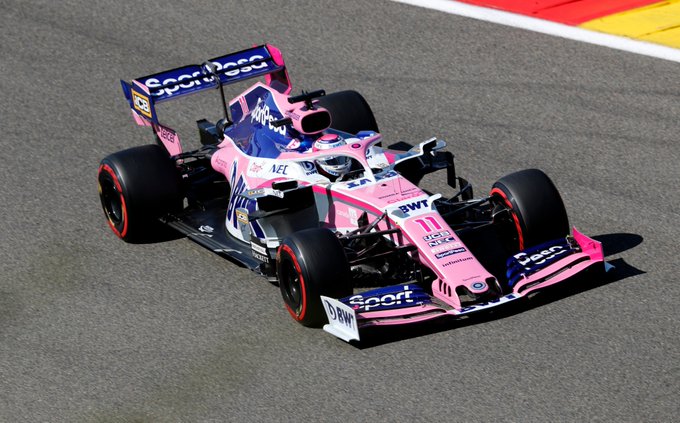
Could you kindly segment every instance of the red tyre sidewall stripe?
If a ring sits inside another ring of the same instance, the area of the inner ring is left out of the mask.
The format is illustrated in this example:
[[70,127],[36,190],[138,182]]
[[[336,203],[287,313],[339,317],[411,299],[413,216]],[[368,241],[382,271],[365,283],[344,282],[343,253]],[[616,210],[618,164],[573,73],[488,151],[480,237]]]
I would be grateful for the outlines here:
[[519,220],[512,204],[506,195],[503,191],[497,188],[493,188],[490,194],[493,195],[495,194],[500,196],[503,200],[506,205],[510,208],[512,217],[516,227],[518,235],[519,245],[519,249],[522,250],[524,249],[524,242],[522,228],[521,228]]
[[109,174],[113,180],[114,183],[119,194],[123,216],[123,227],[122,232],[118,230],[107,214],[107,218],[109,225],[115,234],[120,238],[124,238],[127,233],[128,227],[127,209],[124,197],[122,192],[122,188],[118,178],[114,171],[110,166],[106,164],[102,164],[99,169],[99,174],[103,171]]
[[304,278],[298,261],[295,254],[291,248],[287,245],[282,245],[279,250],[278,254],[281,255],[282,251],[285,251],[292,261],[299,276],[300,280],[302,301],[301,310],[299,316],[286,302],[285,306],[291,315],[294,319],[300,321],[304,319],[306,311],[306,290]]

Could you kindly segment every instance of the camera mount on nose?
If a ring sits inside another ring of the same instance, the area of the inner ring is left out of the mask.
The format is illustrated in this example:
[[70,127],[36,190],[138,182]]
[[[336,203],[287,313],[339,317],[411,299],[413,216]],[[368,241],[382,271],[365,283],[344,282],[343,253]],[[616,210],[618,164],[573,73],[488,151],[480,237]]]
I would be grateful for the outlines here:
[[292,104],[299,102],[303,102],[304,100],[306,106],[308,110],[314,110],[313,99],[325,96],[326,95],[325,90],[318,90],[310,92],[305,92],[307,91],[302,90],[302,94],[294,96],[288,98],[288,102]]

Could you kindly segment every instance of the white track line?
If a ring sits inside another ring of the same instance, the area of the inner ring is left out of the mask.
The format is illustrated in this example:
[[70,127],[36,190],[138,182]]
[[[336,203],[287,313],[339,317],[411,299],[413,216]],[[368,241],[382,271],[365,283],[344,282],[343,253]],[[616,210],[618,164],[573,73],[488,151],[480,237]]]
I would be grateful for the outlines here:
[[676,62],[680,62],[680,49],[671,48],[656,44],[584,29],[579,27],[571,26],[531,17],[457,2],[450,0],[391,0],[397,2],[412,5],[462,16],[537,32],[625,51]]

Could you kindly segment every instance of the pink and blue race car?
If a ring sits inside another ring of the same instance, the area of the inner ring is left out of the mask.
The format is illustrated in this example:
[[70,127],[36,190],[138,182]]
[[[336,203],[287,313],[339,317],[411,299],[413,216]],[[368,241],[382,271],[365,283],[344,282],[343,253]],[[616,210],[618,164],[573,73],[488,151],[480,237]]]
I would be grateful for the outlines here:
[[[401,142],[386,148],[371,110],[364,98],[354,90],[327,94],[322,90],[293,95],[282,54],[272,45],[264,45],[121,83],[137,125],[151,127],[156,143],[115,152],[102,160],[98,174],[100,199],[112,231],[127,242],[149,241],[159,234],[158,226],[170,227],[217,253],[260,274],[279,286],[289,315],[305,326],[317,326],[346,341],[359,340],[362,327],[405,324],[448,316],[461,316],[509,303],[574,276],[592,267],[605,268],[601,244],[570,228],[562,200],[552,181],[539,169],[524,170],[500,178],[486,196],[475,198],[470,183],[455,174],[453,155],[444,149],[445,142],[433,138],[412,146]],[[214,123],[198,120],[201,148],[186,151],[175,131],[159,121],[156,109],[158,103],[215,88],[222,101],[223,117]],[[418,186],[423,175],[441,170],[454,194],[432,193]],[[257,77],[262,79],[227,103],[223,86]]]

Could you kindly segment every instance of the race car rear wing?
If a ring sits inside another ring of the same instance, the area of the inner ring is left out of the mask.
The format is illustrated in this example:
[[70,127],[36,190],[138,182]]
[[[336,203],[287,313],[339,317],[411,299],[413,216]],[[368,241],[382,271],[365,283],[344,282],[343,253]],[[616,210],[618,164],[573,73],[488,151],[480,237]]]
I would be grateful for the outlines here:
[[123,91],[129,103],[138,124],[144,125],[148,122],[159,124],[155,108],[155,104],[205,90],[265,75],[265,82],[273,88],[285,94],[289,94],[291,87],[281,53],[276,47],[266,44],[207,60],[202,64],[188,65],[158,73],[134,79],[130,83],[121,80]]

